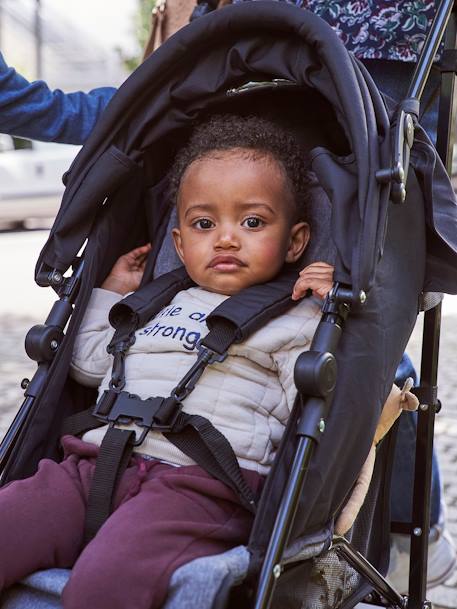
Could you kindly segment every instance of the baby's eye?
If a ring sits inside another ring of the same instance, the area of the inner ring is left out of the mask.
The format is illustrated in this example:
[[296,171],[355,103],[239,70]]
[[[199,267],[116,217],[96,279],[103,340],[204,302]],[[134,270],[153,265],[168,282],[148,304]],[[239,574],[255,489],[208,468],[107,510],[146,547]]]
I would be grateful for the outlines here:
[[199,229],[206,230],[212,228],[215,224],[210,220],[206,218],[201,218],[193,223],[193,226]]
[[245,219],[242,223],[242,226],[244,226],[248,228],[252,228],[252,229],[261,227],[265,224],[260,218],[253,216],[254,217],[249,217]]

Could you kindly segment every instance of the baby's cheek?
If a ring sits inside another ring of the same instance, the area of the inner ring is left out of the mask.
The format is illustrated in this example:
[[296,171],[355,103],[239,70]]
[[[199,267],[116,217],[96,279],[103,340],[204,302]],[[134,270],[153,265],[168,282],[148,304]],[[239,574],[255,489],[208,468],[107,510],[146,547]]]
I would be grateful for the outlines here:
[[282,264],[284,261],[286,256],[287,250],[283,245],[283,247],[275,240],[270,239],[265,241],[262,245],[261,252],[261,257],[264,264],[268,262],[272,264]]

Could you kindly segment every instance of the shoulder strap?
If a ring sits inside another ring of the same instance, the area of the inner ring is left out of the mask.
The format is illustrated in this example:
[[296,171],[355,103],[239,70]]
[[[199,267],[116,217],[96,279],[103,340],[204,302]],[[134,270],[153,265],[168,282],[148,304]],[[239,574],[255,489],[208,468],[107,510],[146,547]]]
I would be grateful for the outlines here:
[[[231,344],[243,341],[271,319],[283,313],[298,302],[291,299],[293,286],[297,278],[297,266],[285,265],[281,273],[270,282],[252,286],[227,299],[208,315],[206,322],[210,331],[201,342],[203,346],[215,353],[221,355],[226,353]],[[111,353],[118,351],[124,352],[133,344],[135,330],[147,323],[151,317],[167,305],[178,292],[195,285],[183,266],[156,279],[125,298],[112,308],[109,315],[110,322],[116,331],[107,349]]]
[[123,342],[131,344],[130,337],[136,330],[144,325],[157,313],[172,300],[177,293],[195,285],[183,266],[155,279],[114,305],[111,309],[109,315],[109,321],[116,331],[107,349],[110,353],[116,345]]
[[210,331],[202,341],[202,345],[220,354],[225,353],[232,343],[244,341],[252,334],[272,319],[280,315],[299,302],[291,299],[293,287],[297,279],[298,273],[297,268],[287,265],[277,277],[268,283],[255,285],[245,289],[221,303],[213,312],[209,314],[206,321]]

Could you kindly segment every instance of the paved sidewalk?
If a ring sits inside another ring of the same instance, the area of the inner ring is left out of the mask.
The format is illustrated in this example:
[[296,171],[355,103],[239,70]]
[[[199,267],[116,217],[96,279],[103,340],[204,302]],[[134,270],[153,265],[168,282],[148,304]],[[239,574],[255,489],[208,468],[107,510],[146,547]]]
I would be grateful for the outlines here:
[[[440,357],[439,394],[444,406],[436,421],[436,444],[439,454],[446,502],[448,507],[448,526],[457,543],[457,368],[455,364],[455,355],[457,351],[457,312],[443,316]],[[42,323],[42,319],[36,320],[20,314],[16,315],[8,314],[0,316],[0,395],[2,395],[0,417],[0,437],[2,437],[22,401],[22,391],[19,385],[22,377],[32,377],[35,366],[25,355],[23,345],[24,336],[33,323]],[[457,574],[454,574],[445,584],[431,591],[429,595],[434,604],[434,609],[457,609]],[[420,359],[420,346],[421,328],[419,323],[413,335],[408,351],[418,367]]]

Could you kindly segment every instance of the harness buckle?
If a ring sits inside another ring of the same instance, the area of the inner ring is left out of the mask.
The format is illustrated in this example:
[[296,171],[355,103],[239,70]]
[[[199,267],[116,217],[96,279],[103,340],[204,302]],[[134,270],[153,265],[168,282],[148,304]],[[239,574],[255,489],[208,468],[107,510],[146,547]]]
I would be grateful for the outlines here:
[[206,364],[210,365],[217,362],[222,362],[228,357],[228,353],[226,350],[224,353],[220,354],[215,351],[204,345],[204,338],[199,340],[196,346],[199,354],[198,358],[205,360]]
[[137,447],[142,443],[150,430],[162,432],[172,432],[182,408],[182,403],[173,396],[165,398],[161,397],[151,397],[145,400],[141,399],[138,395],[132,394],[125,391],[117,392],[106,390],[96,405],[92,415],[113,427],[134,423],[137,427],[142,428],[140,436],[136,436],[136,441],[132,444]]
[[197,382],[200,378],[207,366],[216,362],[223,362],[227,356],[227,352],[220,354],[207,347],[200,340],[197,344],[198,356],[196,361],[191,368],[172,391],[171,394],[176,400],[181,401],[187,397],[194,389]]

